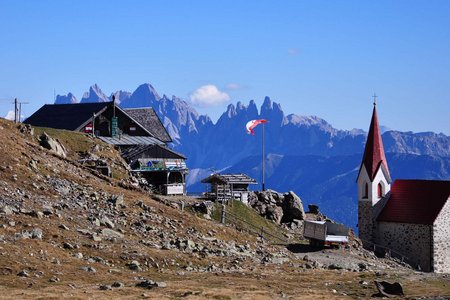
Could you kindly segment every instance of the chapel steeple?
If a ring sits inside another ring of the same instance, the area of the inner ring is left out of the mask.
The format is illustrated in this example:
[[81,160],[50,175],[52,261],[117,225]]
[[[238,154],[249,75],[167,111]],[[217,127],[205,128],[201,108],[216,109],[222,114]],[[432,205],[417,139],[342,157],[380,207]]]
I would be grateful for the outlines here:
[[362,168],[364,165],[371,181],[373,182],[375,176],[379,169],[380,169],[383,165],[387,181],[391,184],[391,180],[387,162],[384,151],[384,148],[381,136],[376,108],[376,96],[374,96],[374,104],[371,122],[367,139],[364,153],[362,163],[360,169],[360,173]]

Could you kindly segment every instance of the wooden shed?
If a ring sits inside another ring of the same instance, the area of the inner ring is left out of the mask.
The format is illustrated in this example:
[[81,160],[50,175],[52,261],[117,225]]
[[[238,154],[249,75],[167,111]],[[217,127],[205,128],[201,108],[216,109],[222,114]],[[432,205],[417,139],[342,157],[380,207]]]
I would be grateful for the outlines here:
[[245,203],[248,203],[249,184],[257,184],[256,180],[252,178],[245,174],[221,174],[215,173],[204,179],[200,182],[207,184],[207,190],[205,194],[207,198],[218,201],[239,200]]

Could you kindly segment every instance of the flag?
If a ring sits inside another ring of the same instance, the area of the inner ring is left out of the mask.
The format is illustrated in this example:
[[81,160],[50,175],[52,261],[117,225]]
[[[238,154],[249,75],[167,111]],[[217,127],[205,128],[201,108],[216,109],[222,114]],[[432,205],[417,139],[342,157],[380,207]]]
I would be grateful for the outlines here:
[[264,119],[259,119],[261,120],[252,120],[247,123],[246,126],[247,133],[250,134],[254,135],[254,131],[253,129],[258,125],[262,123],[266,123],[268,121]]

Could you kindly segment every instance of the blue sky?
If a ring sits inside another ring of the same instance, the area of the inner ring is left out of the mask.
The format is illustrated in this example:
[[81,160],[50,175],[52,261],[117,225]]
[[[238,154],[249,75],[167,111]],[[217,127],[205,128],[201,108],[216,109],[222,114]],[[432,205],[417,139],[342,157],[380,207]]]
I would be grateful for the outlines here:
[[[9,102],[15,97],[31,103],[23,107],[24,113],[29,115],[43,104],[52,102],[55,89],[57,94],[74,93],[79,100],[90,85],[97,83],[107,95],[119,89],[133,91],[142,83],[149,82],[162,94],[172,95],[195,101],[201,87],[210,86],[214,89],[203,89],[203,105],[197,110],[216,119],[229,103],[255,101],[260,105],[266,95],[281,103],[285,113],[320,116],[336,127],[344,129],[359,128],[367,130],[370,121],[372,94],[377,92],[380,122],[388,127],[404,131],[435,131],[450,134],[448,115],[450,104],[450,1],[214,1],[11,1],[0,0],[0,115],[4,116],[13,107]],[[214,102],[219,102],[214,106],[204,106]]]

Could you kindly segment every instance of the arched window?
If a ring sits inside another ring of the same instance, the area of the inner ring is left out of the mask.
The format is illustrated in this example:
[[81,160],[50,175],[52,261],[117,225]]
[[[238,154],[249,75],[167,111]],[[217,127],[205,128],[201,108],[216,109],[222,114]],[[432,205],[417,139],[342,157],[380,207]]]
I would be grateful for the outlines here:
[[381,183],[381,181],[378,185],[378,191],[377,195],[378,193],[378,198],[380,198],[384,196],[383,193],[383,187]]
[[368,183],[366,182],[364,186],[363,197],[365,199],[369,198],[368,197]]

